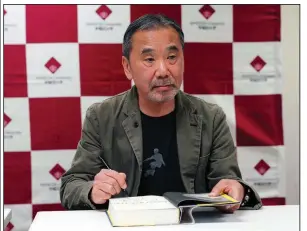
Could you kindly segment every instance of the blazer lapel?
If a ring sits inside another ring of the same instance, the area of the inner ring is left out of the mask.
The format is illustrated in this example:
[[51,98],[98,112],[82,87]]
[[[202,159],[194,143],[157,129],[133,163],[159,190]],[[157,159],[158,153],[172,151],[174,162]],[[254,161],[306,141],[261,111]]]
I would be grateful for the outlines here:
[[142,131],[140,113],[138,106],[137,94],[135,86],[134,86],[130,92],[128,94],[123,107],[123,111],[126,115],[127,117],[123,120],[122,125],[124,129],[131,146],[134,152],[139,168],[139,172],[143,171],[142,170],[143,152],[142,135]]
[[202,120],[201,116],[196,114],[196,110],[193,104],[184,96],[179,92],[176,103],[177,113],[176,117],[177,131],[177,138],[178,154],[179,160],[182,179],[185,187],[188,193],[194,193],[194,186],[195,176],[197,169],[200,153],[201,142]]

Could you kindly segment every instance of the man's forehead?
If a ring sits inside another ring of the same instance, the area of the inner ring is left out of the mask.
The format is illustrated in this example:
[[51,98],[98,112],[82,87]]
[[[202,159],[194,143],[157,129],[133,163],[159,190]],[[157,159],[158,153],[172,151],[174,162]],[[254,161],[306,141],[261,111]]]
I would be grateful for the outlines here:
[[160,48],[158,49],[169,50],[177,50],[181,49],[179,47],[181,43],[180,38],[176,31],[169,30],[169,31],[163,30],[165,31],[159,30],[146,30],[144,31],[139,31],[134,34],[132,38],[132,47],[137,48],[137,50],[141,50],[143,54],[145,52],[143,51],[149,52],[154,50],[158,47]]
[[134,41],[142,44],[146,44],[163,43],[161,42],[168,43],[175,43],[179,42],[180,44],[180,38],[178,34],[174,29],[170,28],[163,28],[161,29],[157,29],[147,30],[137,31],[132,37],[132,41]]

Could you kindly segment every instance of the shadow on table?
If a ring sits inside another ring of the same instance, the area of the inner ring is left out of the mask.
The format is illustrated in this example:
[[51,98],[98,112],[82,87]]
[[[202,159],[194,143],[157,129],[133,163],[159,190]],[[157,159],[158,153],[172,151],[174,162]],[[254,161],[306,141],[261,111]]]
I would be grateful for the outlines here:
[[215,208],[197,208],[193,210],[193,216],[195,220],[195,223],[217,223],[226,222],[242,222],[242,221],[238,215],[232,214],[226,214],[219,211]]

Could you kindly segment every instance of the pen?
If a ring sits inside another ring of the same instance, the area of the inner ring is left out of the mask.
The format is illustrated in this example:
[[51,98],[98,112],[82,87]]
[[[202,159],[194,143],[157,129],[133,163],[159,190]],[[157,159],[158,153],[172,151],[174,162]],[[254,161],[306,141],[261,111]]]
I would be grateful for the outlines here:
[[[104,160],[101,156],[97,156],[101,159],[99,160],[103,160],[102,161],[106,167],[110,170],[111,170],[111,169]],[[127,189],[123,189],[123,190],[125,194],[125,196],[129,197],[127,196],[129,196],[127,191],[125,190]]]

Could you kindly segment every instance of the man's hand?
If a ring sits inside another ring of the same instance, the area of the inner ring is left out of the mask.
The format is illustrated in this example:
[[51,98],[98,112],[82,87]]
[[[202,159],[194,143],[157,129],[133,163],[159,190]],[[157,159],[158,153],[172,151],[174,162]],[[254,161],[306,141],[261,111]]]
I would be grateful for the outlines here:
[[[222,179],[216,184],[209,195],[210,196],[218,196],[222,193],[224,193],[230,196],[236,200],[241,202],[243,200],[244,194],[244,188],[237,180],[229,179]],[[240,204],[236,204],[238,205],[218,206],[217,208],[224,212],[231,213],[232,213],[240,207]]]
[[119,173],[113,170],[103,169],[95,176],[93,186],[91,193],[91,200],[96,204],[103,204],[114,195],[118,194],[122,191],[121,190],[126,188],[127,187],[126,180],[126,175],[123,173]]

